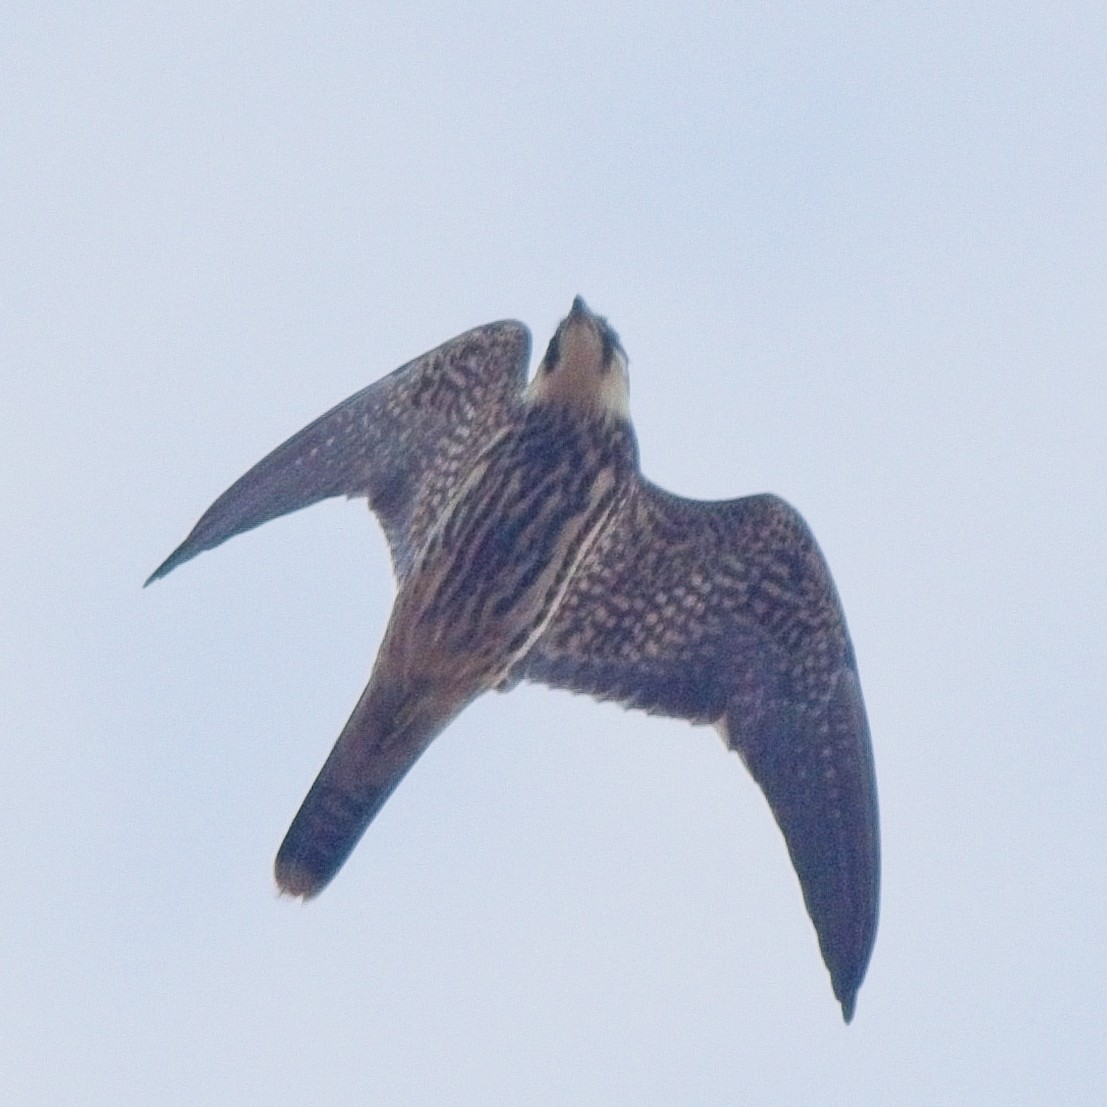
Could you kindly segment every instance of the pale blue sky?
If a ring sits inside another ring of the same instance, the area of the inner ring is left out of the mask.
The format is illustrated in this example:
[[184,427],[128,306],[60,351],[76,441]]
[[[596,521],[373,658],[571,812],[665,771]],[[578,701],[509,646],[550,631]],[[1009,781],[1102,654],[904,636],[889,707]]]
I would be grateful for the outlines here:
[[[0,367],[4,379],[0,819],[9,893],[0,920],[0,1090],[9,1104],[976,1104],[1102,1104],[1107,1098],[1107,690],[1107,10],[1100,4],[614,5],[198,4],[8,4],[0,50]],[[885,855],[881,931],[853,1025],[843,1027],[780,836],[759,793],[714,734],[533,687],[481,700],[445,733],[395,794],[331,889],[307,908],[276,898],[269,869],[280,838],[364,683],[391,603],[392,581],[381,532],[361,505],[323,505],[238,539],[143,592],[141,583],[231,480],[300,425],[378,376],[469,326],[510,315],[527,321],[540,349],[577,292],[612,320],[631,358],[632,406],[647,474],[677,491],[706,498],[775,490],[804,512],[832,565],[854,636],[876,749]]]

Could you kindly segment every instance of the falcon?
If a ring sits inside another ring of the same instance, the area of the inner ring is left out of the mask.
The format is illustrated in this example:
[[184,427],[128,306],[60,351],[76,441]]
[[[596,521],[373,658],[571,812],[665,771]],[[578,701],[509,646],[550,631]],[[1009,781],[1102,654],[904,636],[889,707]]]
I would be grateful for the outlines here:
[[280,890],[305,899],[317,895],[337,873],[384,802],[434,738],[479,694],[530,680],[715,728],[760,785],[787,845],[844,1020],[850,1021],[875,938],[879,892],[879,835],[873,756],[853,648],[830,572],[809,529],[794,508],[770,493],[711,503],[675,496],[642,477],[629,410],[628,359],[614,330],[577,296],[528,383],[530,333],[519,321],[500,321],[470,330],[396,370],[326,413],[271,452],[220,496],[146,584],[241,532],[331,496],[364,497],[384,528],[398,584],[395,602],[370,680],[287,832],[274,864]]

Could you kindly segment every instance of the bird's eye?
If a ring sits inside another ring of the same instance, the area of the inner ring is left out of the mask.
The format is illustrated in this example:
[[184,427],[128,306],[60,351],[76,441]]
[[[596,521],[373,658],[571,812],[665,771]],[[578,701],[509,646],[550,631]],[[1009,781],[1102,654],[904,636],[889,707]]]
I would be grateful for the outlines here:
[[559,357],[559,339],[556,333],[551,339],[547,348],[544,360],[547,370],[552,370],[557,364]]

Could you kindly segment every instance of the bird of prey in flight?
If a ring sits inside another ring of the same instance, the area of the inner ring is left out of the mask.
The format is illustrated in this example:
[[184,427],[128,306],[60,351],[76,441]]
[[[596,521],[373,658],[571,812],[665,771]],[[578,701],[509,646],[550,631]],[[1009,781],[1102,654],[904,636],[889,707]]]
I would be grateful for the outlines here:
[[215,501],[185,540],[146,583],[245,530],[332,496],[364,497],[384,527],[397,579],[397,598],[368,684],[289,829],[275,861],[276,884],[292,896],[313,897],[335,876],[382,805],[432,740],[479,694],[529,680],[716,728],[759,783],[786,842],[844,1018],[849,1022],[875,939],[879,890],[878,814],[872,753],[854,654],[831,575],[811,533],[795,509],[771,494],[708,503],[673,495],[643,478],[628,409],[628,361],[616,333],[577,296],[528,383],[530,332],[518,321],[500,321],[468,331],[384,377],[323,415],[265,457]]

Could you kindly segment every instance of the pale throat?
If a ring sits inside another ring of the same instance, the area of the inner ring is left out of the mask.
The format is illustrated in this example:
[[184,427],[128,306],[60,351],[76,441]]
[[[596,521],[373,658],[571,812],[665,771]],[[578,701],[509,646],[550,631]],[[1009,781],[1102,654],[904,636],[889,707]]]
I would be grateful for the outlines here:
[[629,383],[626,360],[621,351],[616,351],[609,365],[605,369],[602,359],[602,349],[597,335],[567,329],[563,335],[557,365],[551,372],[542,364],[527,389],[528,402],[551,402],[577,410],[586,415],[605,415],[629,419]]

